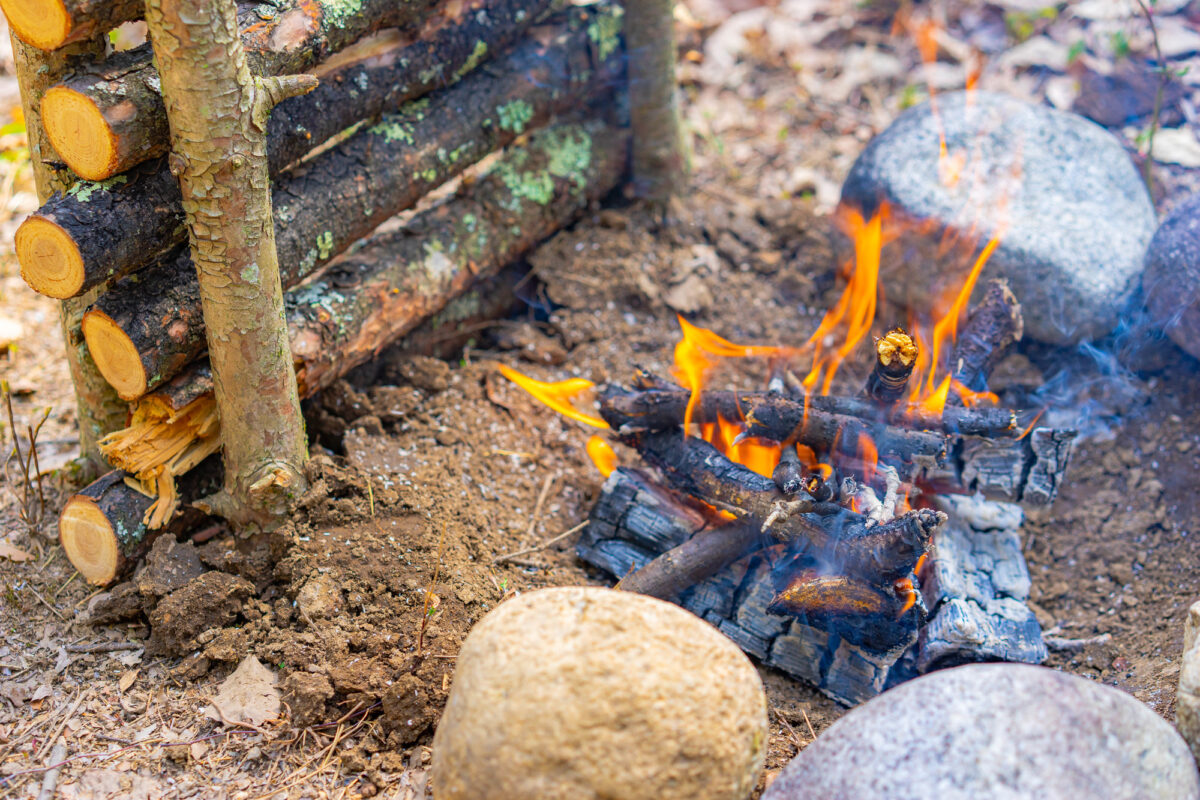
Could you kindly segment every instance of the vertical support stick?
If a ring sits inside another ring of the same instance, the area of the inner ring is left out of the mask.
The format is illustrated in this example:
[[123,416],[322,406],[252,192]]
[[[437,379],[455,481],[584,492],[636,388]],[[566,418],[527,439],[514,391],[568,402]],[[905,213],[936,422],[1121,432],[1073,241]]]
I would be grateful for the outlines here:
[[[104,287],[98,287],[94,291],[60,302],[60,319],[68,365],[75,390],[81,454],[84,466],[82,479],[86,482],[107,469],[96,445],[103,436],[124,426],[127,419],[127,407],[99,373],[87,350],[80,327],[82,315]],[[73,58],[98,57],[104,54],[104,37],[69,45],[54,51],[42,51],[10,35],[21,96],[31,161],[39,202],[44,203],[57,191],[66,191],[76,179],[68,170],[56,168],[44,159],[54,153],[45,134],[40,115],[41,100],[47,89],[67,73],[67,61]]]
[[629,58],[629,85],[631,122],[633,135],[633,170],[635,185],[640,195],[656,204],[663,204],[682,187],[688,166],[683,139],[676,85],[676,49],[673,18],[674,0],[625,0],[625,34]]
[[271,109],[283,99],[310,91],[317,83],[311,76],[259,77],[251,76],[238,32],[234,0],[147,0],[145,15],[158,66],[171,135],[170,170],[179,177],[199,284],[221,428],[225,468],[225,489],[208,502],[211,508],[241,527],[272,527],[286,511],[288,501],[306,488],[301,469],[306,456],[306,445],[285,321],[270,199],[265,130]]

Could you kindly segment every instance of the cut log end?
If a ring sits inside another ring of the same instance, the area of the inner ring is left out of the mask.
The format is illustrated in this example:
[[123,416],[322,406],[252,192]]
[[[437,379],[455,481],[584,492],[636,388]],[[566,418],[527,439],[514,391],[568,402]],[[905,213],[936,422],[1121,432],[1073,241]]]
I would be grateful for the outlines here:
[[73,25],[63,0],[0,0],[0,5],[13,31],[26,43],[44,50],[57,49],[70,41]]
[[89,180],[104,180],[115,174],[120,169],[117,137],[110,124],[94,100],[82,93],[66,86],[56,86],[47,91],[42,102],[42,120],[47,135],[54,149],[67,165],[80,176]]
[[41,294],[58,299],[66,299],[76,296],[82,291],[86,273],[83,259],[78,246],[71,235],[59,225],[48,219],[35,215],[25,220],[15,233],[15,248],[21,268],[21,275],[30,287]]
[[75,495],[67,502],[60,516],[59,525],[60,542],[70,562],[90,584],[106,585],[115,579],[120,565],[121,555],[117,533],[95,500],[87,496]]
[[114,320],[102,311],[92,310],[84,315],[81,328],[89,351],[99,371],[122,399],[129,401],[135,400],[147,392],[148,377],[136,344]]

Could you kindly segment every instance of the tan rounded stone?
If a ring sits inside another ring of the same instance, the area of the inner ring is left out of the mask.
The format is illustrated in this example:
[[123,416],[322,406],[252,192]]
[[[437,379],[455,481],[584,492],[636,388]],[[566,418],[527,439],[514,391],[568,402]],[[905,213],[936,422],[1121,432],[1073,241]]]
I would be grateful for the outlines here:
[[531,800],[740,800],[751,792],[763,767],[767,734],[766,699],[759,676],[746,656],[714,628],[674,605],[637,594],[590,587],[542,589],[504,603],[481,620],[467,638],[457,660],[453,686],[433,743],[433,783],[437,800],[520,798]]

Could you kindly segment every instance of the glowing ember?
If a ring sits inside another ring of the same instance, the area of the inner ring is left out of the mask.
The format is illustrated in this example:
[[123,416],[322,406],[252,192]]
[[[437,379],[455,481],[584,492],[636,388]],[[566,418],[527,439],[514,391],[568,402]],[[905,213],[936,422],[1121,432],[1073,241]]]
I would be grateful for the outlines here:
[[600,417],[580,411],[573,406],[571,401],[580,395],[593,389],[595,384],[583,378],[573,378],[556,382],[541,382],[524,375],[500,363],[497,368],[503,375],[526,391],[536,399],[568,418],[599,428],[609,428],[608,424]]
[[594,464],[604,477],[608,477],[618,465],[618,459],[617,455],[610,445],[601,436],[594,434],[587,440],[586,451]]

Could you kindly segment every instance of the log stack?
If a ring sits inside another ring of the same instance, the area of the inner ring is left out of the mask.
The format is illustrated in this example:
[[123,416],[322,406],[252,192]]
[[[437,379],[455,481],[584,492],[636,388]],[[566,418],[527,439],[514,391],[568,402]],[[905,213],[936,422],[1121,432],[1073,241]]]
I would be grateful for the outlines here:
[[[312,395],[396,340],[416,330],[465,293],[486,291],[494,275],[615,187],[624,175],[628,152],[627,122],[615,116],[613,94],[624,90],[621,6],[605,0],[565,7],[546,0],[469,0],[459,2],[370,0],[355,4],[286,1],[238,8],[241,45],[252,74],[268,77],[310,71],[320,80],[315,91],[278,102],[266,125],[266,157],[288,335],[300,396]],[[148,45],[98,59],[70,60],[45,92],[39,107],[54,161],[71,169],[71,188],[55,193],[16,232],[16,247],[24,280],[42,294],[66,300],[98,295],[82,315],[81,336],[100,373],[130,407],[127,426],[102,439],[101,451],[115,470],[69,500],[60,520],[60,534],[74,565],[95,584],[115,581],[149,541],[210,490],[213,480],[183,480],[221,449],[221,428],[206,356],[206,327],[188,229],[155,61]],[[142,4],[113,0],[3,0],[14,34],[48,51],[95,37],[142,14]],[[487,168],[389,233],[373,233],[378,226],[495,154]]]

